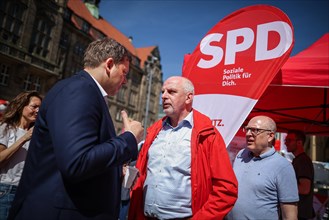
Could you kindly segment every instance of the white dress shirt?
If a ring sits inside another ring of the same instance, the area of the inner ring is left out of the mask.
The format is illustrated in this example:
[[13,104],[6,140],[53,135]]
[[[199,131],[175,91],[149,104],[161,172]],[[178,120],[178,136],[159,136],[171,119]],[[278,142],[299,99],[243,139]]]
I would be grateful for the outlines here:
[[193,124],[193,113],[191,112],[187,117],[174,128],[166,121],[164,122],[161,130],[150,147],[148,153],[147,176],[144,185],[144,202],[145,200],[144,212],[146,216],[154,217],[160,219],[167,219],[188,217],[192,215],[191,204],[191,136]]

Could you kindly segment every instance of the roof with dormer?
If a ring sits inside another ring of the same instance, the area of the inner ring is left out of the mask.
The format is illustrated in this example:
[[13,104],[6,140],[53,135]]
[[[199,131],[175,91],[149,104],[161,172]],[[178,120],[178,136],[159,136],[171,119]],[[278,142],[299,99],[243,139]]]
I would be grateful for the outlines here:
[[[97,19],[91,14],[86,6],[82,0],[68,0],[67,6],[75,15],[89,23],[92,27],[103,33],[105,35],[114,39],[120,43],[128,49],[133,55],[138,57],[141,61],[141,68],[144,68],[144,63],[147,58],[156,47],[157,46],[153,46],[144,48],[135,48],[129,38],[121,32],[110,23],[102,18],[101,16]],[[72,18],[71,20],[78,29],[82,29],[82,26],[77,19]],[[95,38],[97,38],[97,35],[93,35],[92,31],[88,34],[90,34]]]
[[145,62],[152,53],[156,48],[156,46],[149,46],[151,47],[140,48],[136,48],[136,53],[137,55],[140,59],[141,60],[141,64],[140,65],[143,70]]

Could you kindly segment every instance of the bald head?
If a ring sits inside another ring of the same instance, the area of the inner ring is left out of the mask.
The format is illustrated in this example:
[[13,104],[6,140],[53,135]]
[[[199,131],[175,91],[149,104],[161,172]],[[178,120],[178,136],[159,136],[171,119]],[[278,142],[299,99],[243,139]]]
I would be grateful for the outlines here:
[[253,156],[258,156],[264,153],[272,148],[272,144],[275,137],[276,127],[276,123],[270,118],[266,116],[256,116],[251,119],[246,127],[246,134],[247,148],[255,155]]
[[184,77],[180,76],[171,76],[173,77],[169,77],[166,81],[170,82],[168,81],[174,81],[182,87],[186,93],[192,93],[194,96],[194,86],[192,82],[188,79]]
[[271,130],[271,131],[276,132],[276,122],[275,124],[274,120],[267,116],[256,116],[252,118],[249,123],[252,124],[258,124],[259,126],[259,128]]

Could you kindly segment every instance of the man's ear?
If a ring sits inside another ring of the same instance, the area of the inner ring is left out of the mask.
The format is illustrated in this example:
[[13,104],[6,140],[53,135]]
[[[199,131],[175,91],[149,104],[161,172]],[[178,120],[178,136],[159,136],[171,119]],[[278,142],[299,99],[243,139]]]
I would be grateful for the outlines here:
[[109,72],[110,70],[114,65],[114,61],[113,58],[108,58],[106,61],[106,66],[108,69]]
[[193,99],[193,94],[192,93],[188,93],[186,97],[186,101],[188,104],[192,103]]
[[270,134],[269,143],[273,142],[274,138],[275,140],[275,135],[272,131]]

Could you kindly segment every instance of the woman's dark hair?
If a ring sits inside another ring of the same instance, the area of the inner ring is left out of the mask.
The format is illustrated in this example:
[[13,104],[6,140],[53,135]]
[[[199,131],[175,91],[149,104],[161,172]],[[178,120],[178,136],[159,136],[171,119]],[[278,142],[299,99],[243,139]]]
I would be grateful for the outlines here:
[[41,96],[38,92],[34,91],[27,91],[19,93],[12,101],[10,101],[1,119],[0,125],[6,123],[6,129],[4,130],[8,130],[10,128],[17,128],[19,125],[22,115],[24,107],[28,105],[29,104],[32,97],[36,97],[42,100]]

